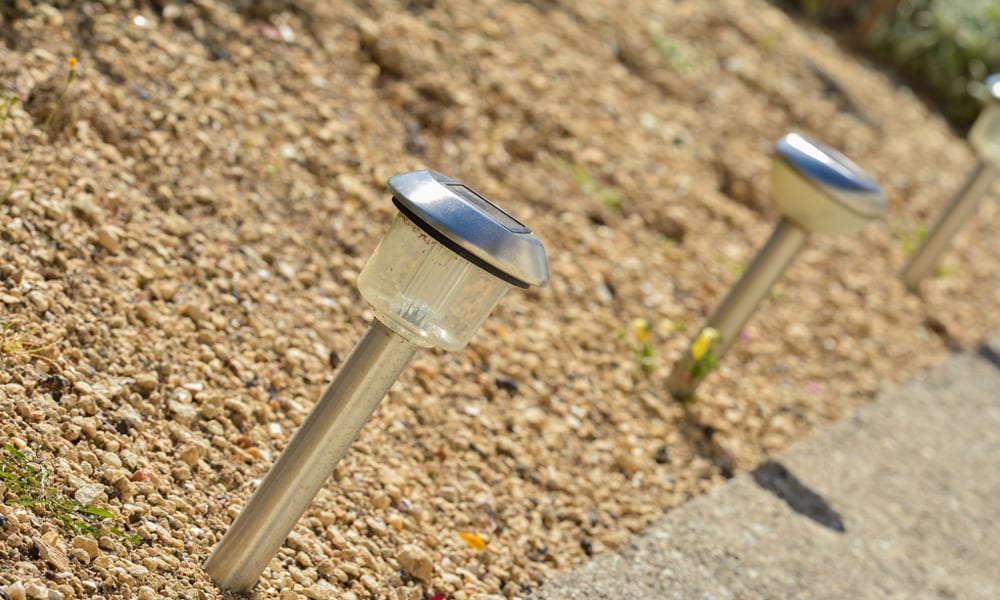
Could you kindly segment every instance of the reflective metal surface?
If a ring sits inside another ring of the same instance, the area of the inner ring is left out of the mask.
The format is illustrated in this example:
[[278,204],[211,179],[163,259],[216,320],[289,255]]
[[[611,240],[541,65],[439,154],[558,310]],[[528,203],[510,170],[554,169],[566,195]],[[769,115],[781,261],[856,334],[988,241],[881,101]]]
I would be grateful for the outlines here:
[[839,202],[844,208],[867,218],[879,218],[885,215],[887,208],[887,201],[878,184],[856,164],[838,151],[822,143],[801,134],[793,133],[785,136],[778,141],[775,147],[776,159],[783,161],[819,188],[821,192]]
[[969,175],[963,187],[944,210],[936,223],[929,231],[928,236],[921,246],[914,252],[901,272],[900,276],[907,288],[914,292],[918,290],[919,284],[937,265],[943,252],[959,229],[974,216],[981,200],[989,191],[1000,175],[998,170],[980,161]]
[[[786,219],[782,219],[768,240],[722,302],[708,320],[703,330],[710,328],[718,332],[719,338],[711,349],[715,360],[721,359],[732,345],[761,301],[804,245],[809,233]],[[689,399],[708,372],[697,375],[691,371],[699,353],[694,350],[700,336],[696,336],[683,357],[675,364],[668,381],[669,390],[674,397],[681,399]]]
[[468,187],[434,171],[424,170],[393,176],[387,182],[399,210],[437,240],[473,263],[514,285],[524,288],[534,285],[543,286],[549,281],[548,263],[542,243],[529,229],[503,210]]
[[388,390],[418,348],[389,330],[378,321],[374,321],[263,480],[203,567],[221,588],[241,592],[249,591],[322,486]]

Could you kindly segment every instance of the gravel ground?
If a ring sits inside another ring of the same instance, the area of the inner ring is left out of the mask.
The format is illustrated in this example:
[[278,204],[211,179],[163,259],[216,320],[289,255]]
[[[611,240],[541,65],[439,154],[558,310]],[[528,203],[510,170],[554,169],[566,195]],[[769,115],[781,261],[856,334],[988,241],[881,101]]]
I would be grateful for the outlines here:
[[532,600],[589,600],[594,598],[680,600],[703,598],[730,600],[747,598],[833,600],[940,599],[995,600],[1000,594],[995,557],[1000,556],[1000,524],[995,517],[1000,485],[1000,434],[1000,336],[977,354],[961,354],[891,391],[837,423],[809,436],[751,473],[738,475],[734,480],[674,510],[622,546],[546,583]]
[[[978,221],[964,231],[921,297],[909,295],[895,277],[912,234],[937,213],[975,161],[963,140],[907,90],[840,49],[836,42],[761,1],[491,2],[428,1],[328,3],[104,0],[64,9],[18,2],[0,8],[0,90],[22,97],[0,129],[0,189],[31,159],[4,206],[0,266],[0,422],[5,470],[34,473],[33,506],[22,506],[14,482],[0,483],[0,585],[12,597],[221,598],[200,566],[372,317],[355,286],[355,278],[395,213],[383,183],[393,173],[429,167],[469,184],[532,227],[548,248],[553,277],[549,288],[509,293],[468,348],[458,353],[422,352],[400,379],[261,579],[258,597],[448,599],[526,596],[546,576],[614,547],[666,511],[873,398],[874,394],[1000,328],[998,203],[985,202]],[[775,219],[769,184],[771,144],[791,129],[811,134],[842,150],[872,172],[890,195],[891,219],[849,239],[813,239],[687,410],[665,393],[665,376],[692,334],[766,237]],[[72,533],[60,519],[84,505],[105,518],[94,533]],[[650,322],[651,371],[637,359],[636,318]],[[78,59],[76,75],[46,133],[43,124],[64,86],[70,55]]]

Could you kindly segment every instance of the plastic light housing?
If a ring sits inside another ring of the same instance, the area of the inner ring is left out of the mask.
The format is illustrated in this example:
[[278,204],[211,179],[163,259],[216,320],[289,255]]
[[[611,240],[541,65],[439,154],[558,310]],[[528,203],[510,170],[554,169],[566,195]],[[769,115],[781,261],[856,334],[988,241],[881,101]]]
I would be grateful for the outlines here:
[[512,287],[544,286],[549,280],[548,262],[542,244],[527,227],[496,205],[466,186],[434,171],[426,170],[397,175],[389,179],[388,185],[399,214],[359,277],[359,288],[381,322],[406,339],[420,346],[457,350],[465,346],[506,291]]
[[407,217],[398,215],[386,235],[369,260],[359,277],[358,286],[380,321],[403,337],[420,346],[458,350],[465,346],[511,285],[470,262],[434,239]]

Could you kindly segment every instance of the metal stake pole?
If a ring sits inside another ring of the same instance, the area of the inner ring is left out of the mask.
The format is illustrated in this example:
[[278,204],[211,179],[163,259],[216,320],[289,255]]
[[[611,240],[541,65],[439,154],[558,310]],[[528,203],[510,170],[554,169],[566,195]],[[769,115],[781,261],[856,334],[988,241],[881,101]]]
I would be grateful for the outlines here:
[[[767,241],[735,285],[709,319],[703,330],[713,328],[721,335],[713,350],[716,359],[720,359],[726,353],[756,309],[758,305],[804,245],[808,237],[808,231],[786,218],[782,218]],[[692,367],[695,360],[692,343],[685,355],[676,363],[668,379],[668,387],[676,398],[690,398],[707,372],[699,377],[692,376]]]
[[1000,176],[1000,172],[981,160],[969,175],[962,189],[951,201],[934,225],[925,241],[910,258],[900,275],[907,288],[912,291],[917,291],[921,280],[935,268],[941,255],[955,234],[975,213],[980,201]]
[[329,477],[347,449],[418,348],[375,319],[305,420],[205,564],[205,569],[221,587],[235,591],[249,591],[301,516]]

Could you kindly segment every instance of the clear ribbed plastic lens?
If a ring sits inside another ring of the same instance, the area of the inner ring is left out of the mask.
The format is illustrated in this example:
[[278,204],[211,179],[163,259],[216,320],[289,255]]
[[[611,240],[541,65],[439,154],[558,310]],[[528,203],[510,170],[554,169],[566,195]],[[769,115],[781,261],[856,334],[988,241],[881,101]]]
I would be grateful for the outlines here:
[[399,214],[388,232],[369,260],[359,277],[358,285],[362,294],[371,305],[380,321],[404,337],[421,346],[457,350],[464,347],[510,286],[506,282],[476,266],[433,239],[406,217]]

